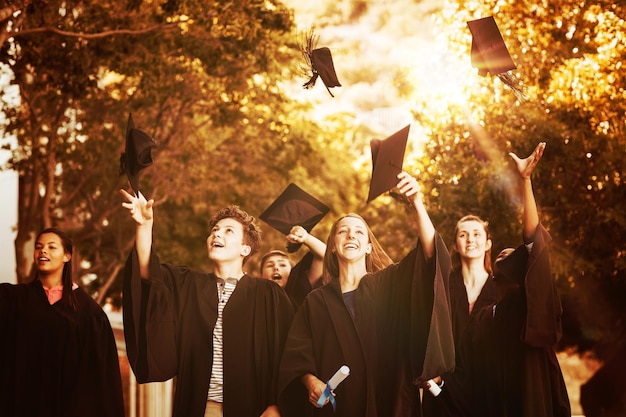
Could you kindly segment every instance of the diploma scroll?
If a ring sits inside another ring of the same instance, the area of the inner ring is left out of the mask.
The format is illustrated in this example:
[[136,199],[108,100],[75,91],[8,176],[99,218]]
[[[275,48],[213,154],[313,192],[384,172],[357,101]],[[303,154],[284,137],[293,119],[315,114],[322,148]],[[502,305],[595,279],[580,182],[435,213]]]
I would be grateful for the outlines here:
[[350,370],[348,366],[342,365],[336,372],[327,382],[326,387],[324,391],[320,397],[317,403],[319,407],[323,407],[324,404],[327,398],[332,405],[335,411],[336,403],[332,391],[337,388],[340,383],[350,374]]
[[431,378],[428,382],[429,384],[428,388],[432,395],[436,397],[441,393],[441,389],[437,383],[432,379]]
[[327,383],[327,384],[330,388],[332,390],[336,389],[339,384],[350,374],[350,368],[346,365],[342,365],[337,371],[331,378]]

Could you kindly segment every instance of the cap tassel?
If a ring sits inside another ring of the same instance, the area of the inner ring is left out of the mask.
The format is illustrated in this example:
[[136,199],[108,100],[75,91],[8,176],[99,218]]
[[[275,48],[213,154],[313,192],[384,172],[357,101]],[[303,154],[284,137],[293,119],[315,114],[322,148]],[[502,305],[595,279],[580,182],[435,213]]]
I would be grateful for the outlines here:
[[331,97],[335,98],[333,97],[335,97],[332,93],[329,87],[325,85],[326,88]]
[[311,88],[315,85],[316,81],[319,76],[319,74],[315,71],[313,71],[313,75],[311,77],[307,82],[303,84],[303,88],[307,89]]
[[527,95],[523,92],[523,87],[517,79],[512,73],[511,71],[506,71],[508,72],[501,73],[497,75],[500,80],[507,86],[512,90],[518,100],[523,103],[527,101],[528,99]]
[[307,82],[303,84],[303,88],[307,89],[312,88],[315,84],[319,75],[319,74],[315,69],[312,62],[312,52],[316,47],[319,37],[319,36],[314,33],[314,28],[310,28],[312,29],[305,35],[305,39],[300,49],[306,64],[303,70],[304,74],[308,76],[309,73],[311,73]]

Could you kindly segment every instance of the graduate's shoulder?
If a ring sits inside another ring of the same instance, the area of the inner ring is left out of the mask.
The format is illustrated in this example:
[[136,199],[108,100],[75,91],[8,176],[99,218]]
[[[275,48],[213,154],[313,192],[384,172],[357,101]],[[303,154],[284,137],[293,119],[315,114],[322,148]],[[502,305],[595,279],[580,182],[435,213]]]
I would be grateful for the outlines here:
[[0,283],[0,294],[5,295],[17,296],[22,294],[26,294],[28,292],[33,290],[33,286],[32,283],[26,284],[21,283],[21,284],[4,283]]
[[216,275],[211,272],[207,272],[195,269],[185,265],[178,265],[167,263],[160,263],[162,273],[151,277],[150,283],[157,282],[165,282],[167,286],[176,286],[180,288],[189,288],[190,290],[194,288],[201,288],[209,284],[215,284],[217,280]]
[[77,303],[77,308],[80,314],[84,315],[88,315],[102,317],[106,317],[106,314],[102,308],[102,306],[96,302],[97,301],[80,286],[73,290],[74,295]]
[[339,288],[338,283],[325,284],[316,288],[315,288],[308,293],[303,303],[303,307],[306,303],[307,308],[315,308],[320,305],[325,305],[329,302],[333,302],[335,300],[342,299],[341,291]]
[[238,285],[253,290],[258,295],[284,301],[291,305],[291,302],[287,293],[280,285],[273,281],[247,274],[245,274],[241,279]]
[[240,280],[238,285],[242,284],[248,287],[253,288],[259,291],[262,291],[270,293],[277,293],[281,292],[286,294],[285,290],[277,283],[271,280],[262,278],[246,273]]

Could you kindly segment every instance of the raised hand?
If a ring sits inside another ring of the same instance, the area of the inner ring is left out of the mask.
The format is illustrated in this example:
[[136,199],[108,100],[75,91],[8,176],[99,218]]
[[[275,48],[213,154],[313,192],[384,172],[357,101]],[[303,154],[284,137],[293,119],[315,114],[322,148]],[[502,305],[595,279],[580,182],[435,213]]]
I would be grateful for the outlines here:
[[521,159],[513,152],[509,153],[510,157],[514,160],[518,171],[522,179],[530,178],[534,169],[541,158],[543,154],[546,144],[545,142],[540,142],[536,147],[534,151],[525,159]]
[[308,233],[302,226],[297,225],[292,227],[289,233],[286,237],[289,242],[294,243],[304,243],[307,238],[309,234]]
[[420,186],[416,178],[415,178],[406,172],[403,171],[399,173],[397,177],[399,180],[397,187],[401,195],[403,196],[414,205],[423,197],[420,190]]
[[127,202],[122,202],[123,207],[129,210],[130,215],[136,223],[141,226],[151,224],[153,220],[153,209],[154,199],[147,200],[140,191],[136,197],[125,190],[121,189],[120,192]]

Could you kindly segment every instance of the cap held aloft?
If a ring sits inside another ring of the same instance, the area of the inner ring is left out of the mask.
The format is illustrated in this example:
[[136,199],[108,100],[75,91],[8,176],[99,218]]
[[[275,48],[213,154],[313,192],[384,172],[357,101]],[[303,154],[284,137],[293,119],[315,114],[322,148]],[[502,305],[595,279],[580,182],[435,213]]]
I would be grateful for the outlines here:
[[372,173],[367,204],[382,194],[395,188],[398,182],[398,174],[402,171],[404,158],[410,128],[409,124],[384,140],[373,139],[370,143],[372,158]]
[[[309,233],[330,210],[330,208],[316,198],[291,182],[286,188],[267,208],[259,217],[272,227],[285,235],[289,234],[293,226],[301,226]],[[302,243],[293,243],[289,242],[286,250],[290,253],[297,251]]]
[[129,114],[126,131],[125,144],[125,150],[120,157],[120,175],[126,174],[136,197],[139,192],[139,177],[140,171],[149,166],[153,163],[151,150],[157,143],[146,133],[139,129],[135,128],[135,126],[132,114]]

